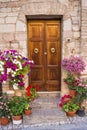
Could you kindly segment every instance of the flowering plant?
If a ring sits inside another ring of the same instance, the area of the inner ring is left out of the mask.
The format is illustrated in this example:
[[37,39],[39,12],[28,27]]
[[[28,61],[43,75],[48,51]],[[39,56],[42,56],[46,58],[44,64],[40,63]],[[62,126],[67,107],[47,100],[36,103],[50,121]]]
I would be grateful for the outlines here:
[[27,60],[29,59],[23,56],[15,50],[7,50],[9,51],[0,52],[0,82],[2,83],[3,81],[7,81],[7,79],[9,79],[9,83],[16,89],[18,88],[23,89],[24,87],[24,83],[25,85],[24,81],[24,77],[26,74],[29,75],[30,70],[33,63],[33,61],[31,60]]
[[85,65],[86,67],[85,63],[81,57],[76,57],[78,56],[75,57],[74,55],[73,57],[65,58],[63,59],[62,63],[62,67],[70,73],[73,73],[71,74],[75,73],[79,74],[84,71],[82,70],[85,70]]
[[67,103],[71,98],[72,100],[72,96],[68,94],[66,94],[62,97],[61,98],[59,103],[59,107],[62,108],[65,103]]
[[29,100],[32,100],[30,99],[34,98],[38,96],[37,91],[39,90],[39,86],[34,87],[31,85],[29,85],[26,89],[26,95]]
[[79,105],[75,102],[74,101],[72,96],[70,95],[64,95],[61,99],[59,105],[59,107],[63,109],[65,112],[77,110],[79,109]]
[[82,88],[81,87],[83,88],[87,86],[86,83],[87,85],[87,81],[79,77],[74,77],[72,74],[68,73],[67,72],[67,76],[68,77],[64,78],[64,82],[67,84],[69,89],[77,90],[78,87]]
[[9,100],[7,96],[7,94],[3,94],[0,98],[0,117],[5,117],[10,118],[10,113],[9,104]]

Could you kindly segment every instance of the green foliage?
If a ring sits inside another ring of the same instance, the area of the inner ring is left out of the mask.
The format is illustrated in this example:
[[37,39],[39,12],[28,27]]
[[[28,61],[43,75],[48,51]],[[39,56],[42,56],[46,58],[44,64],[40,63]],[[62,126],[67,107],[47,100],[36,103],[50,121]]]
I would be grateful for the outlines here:
[[7,94],[4,93],[0,98],[0,117],[5,117],[10,118],[10,114],[9,103],[9,99],[7,95]]
[[75,79],[73,75],[71,73],[67,73],[67,77],[65,79],[64,77],[64,82],[67,84],[69,89],[71,89],[75,90],[76,88],[76,86],[74,84]]
[[15,96],[16,97],[12,97],[14,98],[10,100],[9,106],[11,111],[11,115],[14,115],[15,116],[23,114],[25,104],[24,106],[24,98],[23,97]]
[[66,103],[65,103],[62,108],[64,108],[62,109],[66,112],[77,110],[79,109],[79,105],[71,101],[70,101]]

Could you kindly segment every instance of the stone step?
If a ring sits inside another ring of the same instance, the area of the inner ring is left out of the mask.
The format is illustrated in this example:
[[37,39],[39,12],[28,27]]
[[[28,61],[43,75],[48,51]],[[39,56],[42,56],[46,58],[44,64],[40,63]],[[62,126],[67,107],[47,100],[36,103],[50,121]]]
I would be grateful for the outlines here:
[[55,97],[53,98],[58,97],[60,97],[61,93],[60,91],[54,91],[50,92],[38,92],[39,97],[42,97],[40,98],[45,97],[43,98],[51,97]]
[[49,108],[57,108],[58,110],[58,106],[59,98],[58,97],[54,98],[53,97],[45,98],[41,98],[39,97],[33,101],[31,105],[33,109],[34,108],[44,108],[42,109]]

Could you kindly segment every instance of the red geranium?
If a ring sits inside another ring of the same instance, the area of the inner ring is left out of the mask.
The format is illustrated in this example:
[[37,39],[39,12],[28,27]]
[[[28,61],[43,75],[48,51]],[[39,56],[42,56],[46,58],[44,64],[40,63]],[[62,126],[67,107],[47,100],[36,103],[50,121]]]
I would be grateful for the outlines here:
[[31,96],[31,92],[29,90],[26,94],[27,96]]
[[59,105],[60,108],[62,108],[65,103],[67,103],[71,98],[72,100],[72,96],[68,94],[67,94],[62,97],[61,98]]
[[37,92],[40,88],[39,86],[36,86],[36,87]]

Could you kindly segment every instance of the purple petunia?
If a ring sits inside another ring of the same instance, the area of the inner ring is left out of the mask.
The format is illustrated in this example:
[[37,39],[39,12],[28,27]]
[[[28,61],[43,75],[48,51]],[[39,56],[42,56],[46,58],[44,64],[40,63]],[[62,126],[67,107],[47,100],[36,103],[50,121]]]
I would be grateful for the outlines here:
[[15,50],[9,50],[2,52],[1,50],[0,53],[0,59],[1,63],[0,78],[0,83],[4,83],[3,82],[8,80],[9,78],[9,83],[12,85],[17,85],[19,88],[22,87],[20,88],[24,87],[24,77],[25,75],[30,73],[31,65],[32,67],[33,62],[27,58],[23,56]]
[[71,73],[78,73],[79,74],[84,71],[86,66],[85,63],[81,57],[73,57],[75,56],[72,57],[63,59],[62,62],[62,66],[63,68]]

